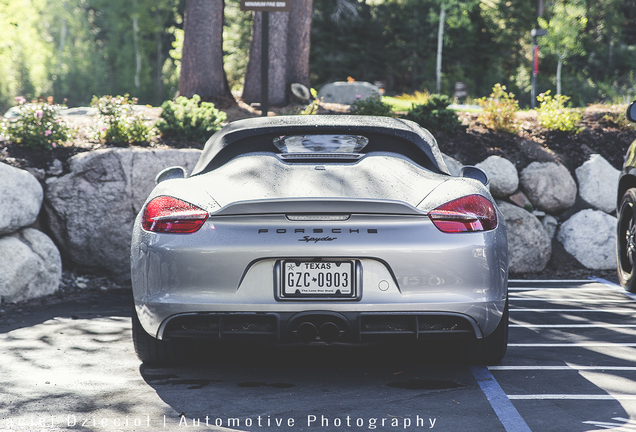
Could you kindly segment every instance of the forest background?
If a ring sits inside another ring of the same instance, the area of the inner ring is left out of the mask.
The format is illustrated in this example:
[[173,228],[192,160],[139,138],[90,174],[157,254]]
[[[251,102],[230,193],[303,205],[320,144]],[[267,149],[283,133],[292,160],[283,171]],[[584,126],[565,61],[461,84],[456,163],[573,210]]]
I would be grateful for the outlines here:
[[[540,38],[540,69],[536,93],[556,89],[558,68],[561,76],[561,92],[569,96],[574,107],[597,102],[626,103],[635,97],[636,85],[636,0],[543,0],[543,13],[539,19],[536,0],[313,0],[309,70],[310,83],[315,89],[328,82],[353,79],[381,83],[388,94],[412,93],[417,90],[436,92],[436,61],[440,15],[445,10],[441,93],[452,96],[456,81],[467,83],[469,99],[488,95],[495,83],[503,84],[516,95],[522,107],[530,104],[532,61],[532,28],[548,28],[548,35]],[[174,97],[179,87],[180,63],[186,0],[0,0],[0,113],[14,105],[17,95],[29,99],[52,96],[57,103],[67,98],[67,106],[89,105],[93,95],[132,95],[144,104],[158,105]],[[242,90],[248,60],[254,14],[240,10],[239,0],[224,0],[223,63],[229,85],[234,92]]]

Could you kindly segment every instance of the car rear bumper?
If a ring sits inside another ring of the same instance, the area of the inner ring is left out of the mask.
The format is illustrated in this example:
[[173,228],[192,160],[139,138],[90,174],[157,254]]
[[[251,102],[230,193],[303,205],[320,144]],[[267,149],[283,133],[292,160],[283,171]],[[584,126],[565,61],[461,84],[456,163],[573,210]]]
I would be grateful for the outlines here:
[[[239,338],[281,341],[298,341],[297,333],[303,314],[315,314],[317,319],[308,321],[319,333],[325,318],[334,317],[341,338],[354,342],[363,341],[369,338],[398,337],[422,338],[427,336],[461,334],[458,329],[481,338],[494,331],[502,316],[507,295],[507,243],[504,225],[488,232],[457,234],[442,234],[427,218],[404,216],[398,217],[351,216],[354,229],[324,222],[319,229],[335,234],[339,241],[311,243],[297,240],[296,228],[278,229],[263,220],[270,218],[282,223],[279,216],[263,217],[260,223],[268,232],[260,234],[255,230],[252,218],[217,221],[191,236],[160,235],[136,229],[132,251],[132,275],[134,299],[139,320],[147,333],[160,339],[172,337]],[[355,294],[350,298],[284,298],[281,294],[281,266],[287,259],[319,262],[345,260],[353,262],[357,275]],[[312,334],[311,325],[302,327]],[[178,329],[183,321],[187,324],[185,328]],[[377,330],[386,322],[386,330]],[[450,321],[452,329],[444,327]]]
[[214,340],[250,340],[266,342],[299,343],[323,342],[328,343],[338,342],[355,343],[388,340],[416,340],[438,338],[481,336],[481,332],[476,322],[467,316],[459,314],[440,313],[376,312],[354,313],[350,312],[340,313],[324,311],[307,311],[298,313],[192,313],[175,315],[164,321],[159,331],[164,339],[183,338],[190,338]]

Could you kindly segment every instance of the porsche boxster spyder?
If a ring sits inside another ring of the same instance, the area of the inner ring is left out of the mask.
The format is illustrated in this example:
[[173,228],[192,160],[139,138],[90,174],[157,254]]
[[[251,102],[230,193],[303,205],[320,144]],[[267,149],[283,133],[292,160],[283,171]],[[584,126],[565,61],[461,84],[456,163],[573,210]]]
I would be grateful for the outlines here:
[[506,353],[508,333],[508,251],[504,219],[488,189],[486,175],[475,167],[465,167],[459,176],[451,176],[433,136],[414,122],[392,118],[352,116],[283,116],[235,121],[211,136],[191,174],[176,166],[161,172],[135,223],[130,254],[134,300],[133,327],[135,349],[140,359],[147,362],[173,362],[181,358],[181,341],[232,340],[309,344],[360,343],[379,341],[421,341],[430,338],[458,338],[464,341],[469,360],[477,362],[497,363]]

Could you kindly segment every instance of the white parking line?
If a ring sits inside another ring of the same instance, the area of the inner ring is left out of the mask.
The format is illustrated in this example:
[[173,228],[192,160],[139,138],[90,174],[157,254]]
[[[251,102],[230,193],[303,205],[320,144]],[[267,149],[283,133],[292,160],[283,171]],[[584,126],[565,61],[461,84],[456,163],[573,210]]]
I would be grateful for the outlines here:
[[636,400],[636,395],[622,395],[618,394],[602,395],[567,394],[531,394],[529,395],[508,395],[509,400]]
[[626,366],[570,366],[567,365],[563,366],[488,366],[488,370],[503,371],[520,371],[543,370],[561,370],[584,371],[636,371],[636,367]]
[[616,343],[594,342],[583,342],[579,343],[515,343],[509,343],[507,347],[636,347],[636,343]]
[[563,284],[588,284],[593,283],[596,281],[602,283],[601,279],[593,278],[594,279],[572,280],[537,280],[515,279],[509,279],[509,284],[537,283],[544,284],[550,283]]
[[511,291],[516,291],[539,290],[565,290],[588,291],[616,291],[613,287],[595,285],[591,287],[529,287],[509,287],[508,290]]
[[490,403],[497,416],[507,432],[532,432],[509,399],[509,398],[489,371],[487,367],[479,365],[474,365],[470,367],[471,371],[478,382],[480,387]]
[[636,293],[632,293],[628,292],[622,287],[604,279],[600,278],[590,278],[593,280],[603,284],[614,289],[624,295],[636,300]]
[[558,303],[566,303],[570,302],[585,303],[636,303],[636,299],[605,299],[573,298],[564,299],[552,298],[530,297],[510,297],[510,302],[527,301],[540,301]]
[[508,312],[578,312],[590,312],[621,313],[636,314],[636,311],[633,309],[570,309],[564,308],[566,309],[534,308],[511,308]]
[[606,324],[600,323],[598,324],[509,324],[509,327],[520,328],[635,328],[636,324]]

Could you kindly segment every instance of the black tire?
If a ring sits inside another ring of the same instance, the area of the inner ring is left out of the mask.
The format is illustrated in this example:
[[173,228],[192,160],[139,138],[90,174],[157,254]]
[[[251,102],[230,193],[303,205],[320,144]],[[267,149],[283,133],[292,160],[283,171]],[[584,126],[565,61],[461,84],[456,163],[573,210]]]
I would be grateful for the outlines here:
[[178,340],[170,341],[157,339],[148,334],[140,323],[135,307],[133,305],[132,316],[132,332],[134,348],[138,358],[145,364],[166,365],[178,364],[183,363],[190,359],[191,347],[188,340]]
[[503,315],[496,329],[489,335],[481,339],[472,339],[467,344],[467,358],[472,363],[491,365],[498,364],[504,357],[507,351],[509,322],[509,311],[508,300],[506,300]]
[[620,284],[629,292],[636,292],[636,224],[635,220],[636,196],[636,188],[630,188],[625,193],[622,198],[618,214],[616,250],[617,252],[617,273]]

